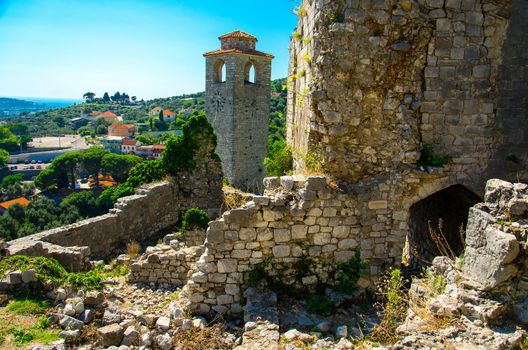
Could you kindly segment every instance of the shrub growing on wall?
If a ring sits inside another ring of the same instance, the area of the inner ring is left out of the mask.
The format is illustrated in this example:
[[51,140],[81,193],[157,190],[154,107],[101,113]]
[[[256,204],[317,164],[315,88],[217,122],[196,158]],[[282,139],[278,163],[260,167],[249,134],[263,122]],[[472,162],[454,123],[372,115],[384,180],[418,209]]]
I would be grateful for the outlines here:
[[210,220],[209,216],[206,212],[201,209],[197,208],[189,208],[185,213],[183,218],[181,232],[183,232],[194,229],[207,229]]
[[161,160],[163,167],[170,175],[175,176],[182,171],[192,170],[195,166],[196,161],[209,157],[218,159],[214,152],[216,145],[216,136],[204,113],[191,117],[187,123],[183,125],[182,131],[182,135],[178,136],[173,136],[166,141],[166,148]]

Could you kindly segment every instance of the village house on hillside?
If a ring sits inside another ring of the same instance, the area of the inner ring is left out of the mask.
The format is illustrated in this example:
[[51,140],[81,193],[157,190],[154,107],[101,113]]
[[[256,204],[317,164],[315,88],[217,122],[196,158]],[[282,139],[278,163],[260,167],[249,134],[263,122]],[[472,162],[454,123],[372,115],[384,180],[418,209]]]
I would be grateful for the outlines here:
[[166,122],[172,122],[175,120],[176,114],[176,113],[168,109],[164,109],[166,110],[163,110],[163,121]]
[[149,111],[148,115],[149,114],[151,116],[155,116],[159,115],[159,113],[162,109],[161,107],[157,106],[153,108]]
[[113,124],[108,127],[108,136],[133,137],[135,133],[135,126],[132,124],[125,124],[115,123],[117,124]]
[[121,145],[121,152],[124,154],[136,154],[137,148],[138,147],[140,146],[140,142],[134,139],[123,139]]
[[119,136],[106,136],[100,139],[100,141],[102,146],[108,151],[114,153],[120,154],[121,152],[121,148],[123,137]]
[[99,116],[102,117],[103,117],[105,121],[112,122],[118,122],[122,120],[122,118],[117,116],[116,114],[110,111],[106,111]]

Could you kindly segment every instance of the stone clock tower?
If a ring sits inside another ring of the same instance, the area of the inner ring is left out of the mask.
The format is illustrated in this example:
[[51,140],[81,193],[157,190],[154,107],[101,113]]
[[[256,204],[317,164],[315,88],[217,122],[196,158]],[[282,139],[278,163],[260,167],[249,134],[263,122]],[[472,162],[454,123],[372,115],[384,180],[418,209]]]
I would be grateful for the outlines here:
[[271,63],[273,56],[256,50],[257,38],[249,34],[238,31],[219,36],[221,43],[221,48],[204,54],[206,61],[206,115],[213,126],[218,139],[217,152],[221,159],[225,178],[234,186],[246,190],[257,190],[262,184],[262,180],[265,176],[264,159],[267,153],[267,143],[270,97]]

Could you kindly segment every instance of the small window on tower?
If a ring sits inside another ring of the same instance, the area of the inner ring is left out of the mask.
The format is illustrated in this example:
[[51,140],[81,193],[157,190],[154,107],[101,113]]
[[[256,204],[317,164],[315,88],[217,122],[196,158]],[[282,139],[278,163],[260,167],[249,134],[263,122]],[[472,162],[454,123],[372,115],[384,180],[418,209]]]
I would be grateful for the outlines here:
[[213,67],[214,70],[213,75],[213,79],[215,83],[222,83],[226,82],[226,67],[225,63],[222,59],[218,59],[215,63]]
[[251,61],[248,61],[245,68],[245,82],[248,83],[255,84],[256,82],[256,73],[255,62]]

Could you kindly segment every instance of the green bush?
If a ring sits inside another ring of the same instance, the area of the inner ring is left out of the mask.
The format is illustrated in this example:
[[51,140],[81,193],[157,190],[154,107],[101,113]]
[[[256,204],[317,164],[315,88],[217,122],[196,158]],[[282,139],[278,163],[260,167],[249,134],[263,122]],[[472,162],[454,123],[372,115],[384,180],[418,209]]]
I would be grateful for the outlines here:
[[421,155],[416,165],[423,166],[431,166],[440,167],[450,162],[451,156],[445,154],[443,155],[436,154],[434,151],[434,146],[430,144],[424,143],[421,150]]
[[346,262],[339,262],[337,268],[337,276],[339,281],[336,286],[336,290],[347,293],[350,293],[356,286],[359,279],[363,274],[365,270],[368,266],[367,262],[361,260],[359,251],[356,251],[354,257]]
[[140,163],[133,167],[130,172],[128,179],[125,183],[130,187],[135,188],[143,184],[151,183],[163,179],[166,175],[166,173],[162,166],[162,163],[158,160],[153,160]]
[[189,208],[185,213],[183,217],[182,224],[181,232],[183,232],[194,229],[207,229],[210,220],[209,216],[206,212],[201,209],[197,208]]
[[293,168],[293,158],[292,154],[291,149],[283,138],[276,140],[268,140],[268,156],[264,160],[264,164],[266,168],[268,176],[280,176],[287,175],[291,173]]
[[332,314],[335,308],[334,302],[328,298],[322,295],[314,295],[308,300],[307,305],[307,309],[310,313],[314,313],[319,315],[328,316]]

